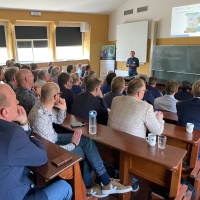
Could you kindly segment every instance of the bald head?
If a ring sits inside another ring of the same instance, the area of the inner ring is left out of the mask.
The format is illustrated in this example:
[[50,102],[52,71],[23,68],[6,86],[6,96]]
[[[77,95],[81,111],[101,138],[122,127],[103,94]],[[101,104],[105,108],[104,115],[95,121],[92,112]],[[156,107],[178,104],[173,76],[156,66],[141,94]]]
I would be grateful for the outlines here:
[[16,74],[16,79],[19,84],[20,85],[24,83],[25,82],[25,78],[28,76],[31,76],[32,74],[29,70],[25,69],[23,69],[19,70]]
[[60,92],[59,86],[56,84],[52,82],[48,83],[47,83],[42,87],[41,94],[41,100],[45,102],[51,102],[56,94]]
[[0,109],[2,109],[6,107],[10,107],[11,105],[9,98],[12,98],[13,96],[13,90],[6,84],[0,84]]

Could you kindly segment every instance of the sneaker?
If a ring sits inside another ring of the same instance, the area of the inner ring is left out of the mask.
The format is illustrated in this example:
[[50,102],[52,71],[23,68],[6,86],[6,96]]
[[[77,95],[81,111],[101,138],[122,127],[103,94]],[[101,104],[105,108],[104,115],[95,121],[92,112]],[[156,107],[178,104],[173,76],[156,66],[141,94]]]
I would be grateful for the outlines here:
[[103,194],[102,191],[101,186],[97,184],[93,183],[91,187],[92,188],[87,189],[87,191],[86,195],[90,194],[98,198],[101,198],[106,197],[109,195],[107,194]]
[[122,193],[131,192],[132,191],[132,187],[130,186],[126,186],[121,184],[118,179],[115,179],[111,178],[109,183],[108,184],[104,186],[102,184],[102,193],[105,194],[109,195],[110,194],[118,193]]
[[135,192],[139,190],[139,186],[138,181],[133,181],[132,187],[132,191]]

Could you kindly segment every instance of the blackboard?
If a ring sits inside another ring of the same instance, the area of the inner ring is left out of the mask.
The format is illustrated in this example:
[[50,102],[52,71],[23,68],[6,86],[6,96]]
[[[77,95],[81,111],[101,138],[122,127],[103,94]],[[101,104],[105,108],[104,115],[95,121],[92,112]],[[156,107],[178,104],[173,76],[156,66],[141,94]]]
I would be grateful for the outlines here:
[[176,72],[180,72],[190,74],[200,74],[200,45],[195,45],[197,46],[154,46],[153,50],[152,69],[153,70],[163,70],[166,72],[171,72],[169,71]]

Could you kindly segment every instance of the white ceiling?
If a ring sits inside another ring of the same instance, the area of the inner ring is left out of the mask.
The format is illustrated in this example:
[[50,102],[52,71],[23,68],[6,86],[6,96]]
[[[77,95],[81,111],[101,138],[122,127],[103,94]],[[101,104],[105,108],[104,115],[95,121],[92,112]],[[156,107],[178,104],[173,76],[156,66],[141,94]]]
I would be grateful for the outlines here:
[[21,10],[42,11],[46,11],[67,12],[73,12],[84,13],[105,14],[109,14],[117,8],[129,1],[130,0],[0,0],[0,9],[17,9]]

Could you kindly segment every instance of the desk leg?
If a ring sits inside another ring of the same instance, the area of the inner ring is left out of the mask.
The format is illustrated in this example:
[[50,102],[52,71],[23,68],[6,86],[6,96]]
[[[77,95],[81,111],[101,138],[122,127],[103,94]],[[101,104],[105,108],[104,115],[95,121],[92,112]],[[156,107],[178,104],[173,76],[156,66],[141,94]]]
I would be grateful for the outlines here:
[[[120,160],[119,177],[122,184],[127,185],[131,185],[132,187],[132,181],[133,177],[131,173],[129,173],[130,163],[130,156],[128,154],[121,152],[120,153]],[[131,192],[127,192],[129,193],[119,194],[119,200],[129,200],[131,195]]]
[[181,163],[177,169],[172,171],[171,185],[170,188],[170,197],[176,197],[176,195],[177,195],[180,188],[181,175],[182,171],[182,161]]
[[192,148],[190,162],[190,166],[188,167],[192,168],[195,168],[196,165],[198,160],[199,147],[199,143],[195,145],[192,145]]
[[74,186],[75,200],[87,200],[88,198],[86,196],[86,190],[85,186],[83,182],[81,173],[79,163],[76,163],[74,166]]

